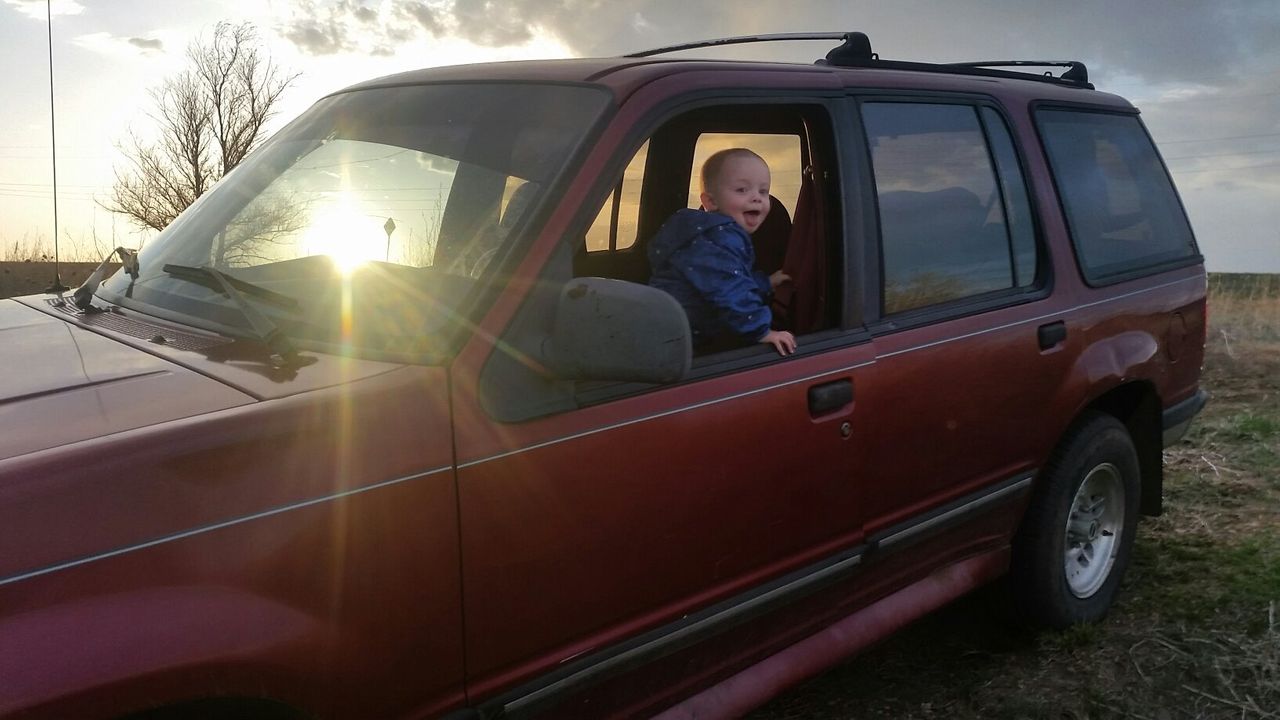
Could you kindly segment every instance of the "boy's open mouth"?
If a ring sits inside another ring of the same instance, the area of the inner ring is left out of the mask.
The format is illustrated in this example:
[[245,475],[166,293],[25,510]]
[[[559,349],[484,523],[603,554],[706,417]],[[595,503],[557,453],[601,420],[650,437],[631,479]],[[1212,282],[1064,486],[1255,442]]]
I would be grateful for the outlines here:
[[760,219],[761,211],[757,210],[748,210],[743,212],[744,218],[749,219],[753,221],[757,221]]

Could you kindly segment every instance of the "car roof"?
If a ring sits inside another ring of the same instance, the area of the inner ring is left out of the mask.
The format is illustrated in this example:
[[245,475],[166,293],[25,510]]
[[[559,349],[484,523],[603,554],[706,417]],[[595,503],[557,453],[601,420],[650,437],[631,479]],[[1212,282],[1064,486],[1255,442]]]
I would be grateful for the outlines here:
[[[724,73],[726,86],[741,85],[732,75],[749,71],[795,74],[797,87],[813,81],[814,74],[833,75],[844,87],[974,93],[999,96],[1007,100],[1044,101],[1108,106],[1131,112],[1133,106],[1124,98],[1077,84],[1050,82],[1029,73],[965,69],[916,63],[887,63],[860,67],[740,60],[707,60],[661,57],[606,57],[482,63],[425,68],[368,80],[338,92],[347,92],[379,87],[462,82],[565,83],[594,85],[610,91],[619,103],[641,87],[662,78],[694,73]],[[785,76],[774,75],[771,88],[786,84]]]

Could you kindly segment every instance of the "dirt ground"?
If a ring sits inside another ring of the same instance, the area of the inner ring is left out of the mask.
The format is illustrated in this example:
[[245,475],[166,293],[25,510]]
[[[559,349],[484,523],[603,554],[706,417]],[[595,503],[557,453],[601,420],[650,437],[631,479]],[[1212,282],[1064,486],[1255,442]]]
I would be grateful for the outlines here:
[[1094,720],[1109,718],[1161,720],[1280,720],[1280,297],[1280,278],[1271,277],[1263,286],[1212,287],[1204,385],[1212,397],[1185,440],[1166,451],[1165,514],[1141,522],[1133,560],[1115,608],[1102,623],[1056,633],[1021,630],[1013,621],[1006,587],[994,584],[930,616],[885,643],[812,680],[753,713],[749,720],[833,719]]
[[[55,272],[53,263],[41,262],[0,262],[0,298],[19,296],[40,293],[53,284]],[[57,274],[61,277],[62,284],[74,288],[84,281],[98,263],[72,262],[64,262],[59,265]]]

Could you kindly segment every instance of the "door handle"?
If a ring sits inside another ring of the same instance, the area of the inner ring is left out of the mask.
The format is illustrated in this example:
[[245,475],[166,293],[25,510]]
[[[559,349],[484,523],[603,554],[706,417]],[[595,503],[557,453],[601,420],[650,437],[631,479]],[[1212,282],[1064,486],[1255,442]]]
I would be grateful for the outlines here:
[[853,389],[852,380],[848,378],[842,379],[813,386],[808,389],[808,406],[811,417],[818,417],[836,411],[853,403]]
[[1039,326],[1037,334],[1039,347],[1042,350],[1048,350],[1064,342],[1067,336],[1067,330],[1064,321],[1058,321]]

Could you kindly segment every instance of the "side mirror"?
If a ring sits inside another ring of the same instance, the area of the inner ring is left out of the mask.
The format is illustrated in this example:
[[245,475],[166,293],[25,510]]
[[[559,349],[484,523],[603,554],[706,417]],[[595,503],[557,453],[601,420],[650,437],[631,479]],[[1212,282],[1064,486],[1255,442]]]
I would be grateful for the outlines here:
[[691,331],[684,310],[672,296],[660,290],[639,284],[603,278],[574,278],[562,288],[557,305],[554,328],[547,348],[549,360],[556,373],[566,379],[629,381],[659,383],[681,380],[689,371],[692,355]]

